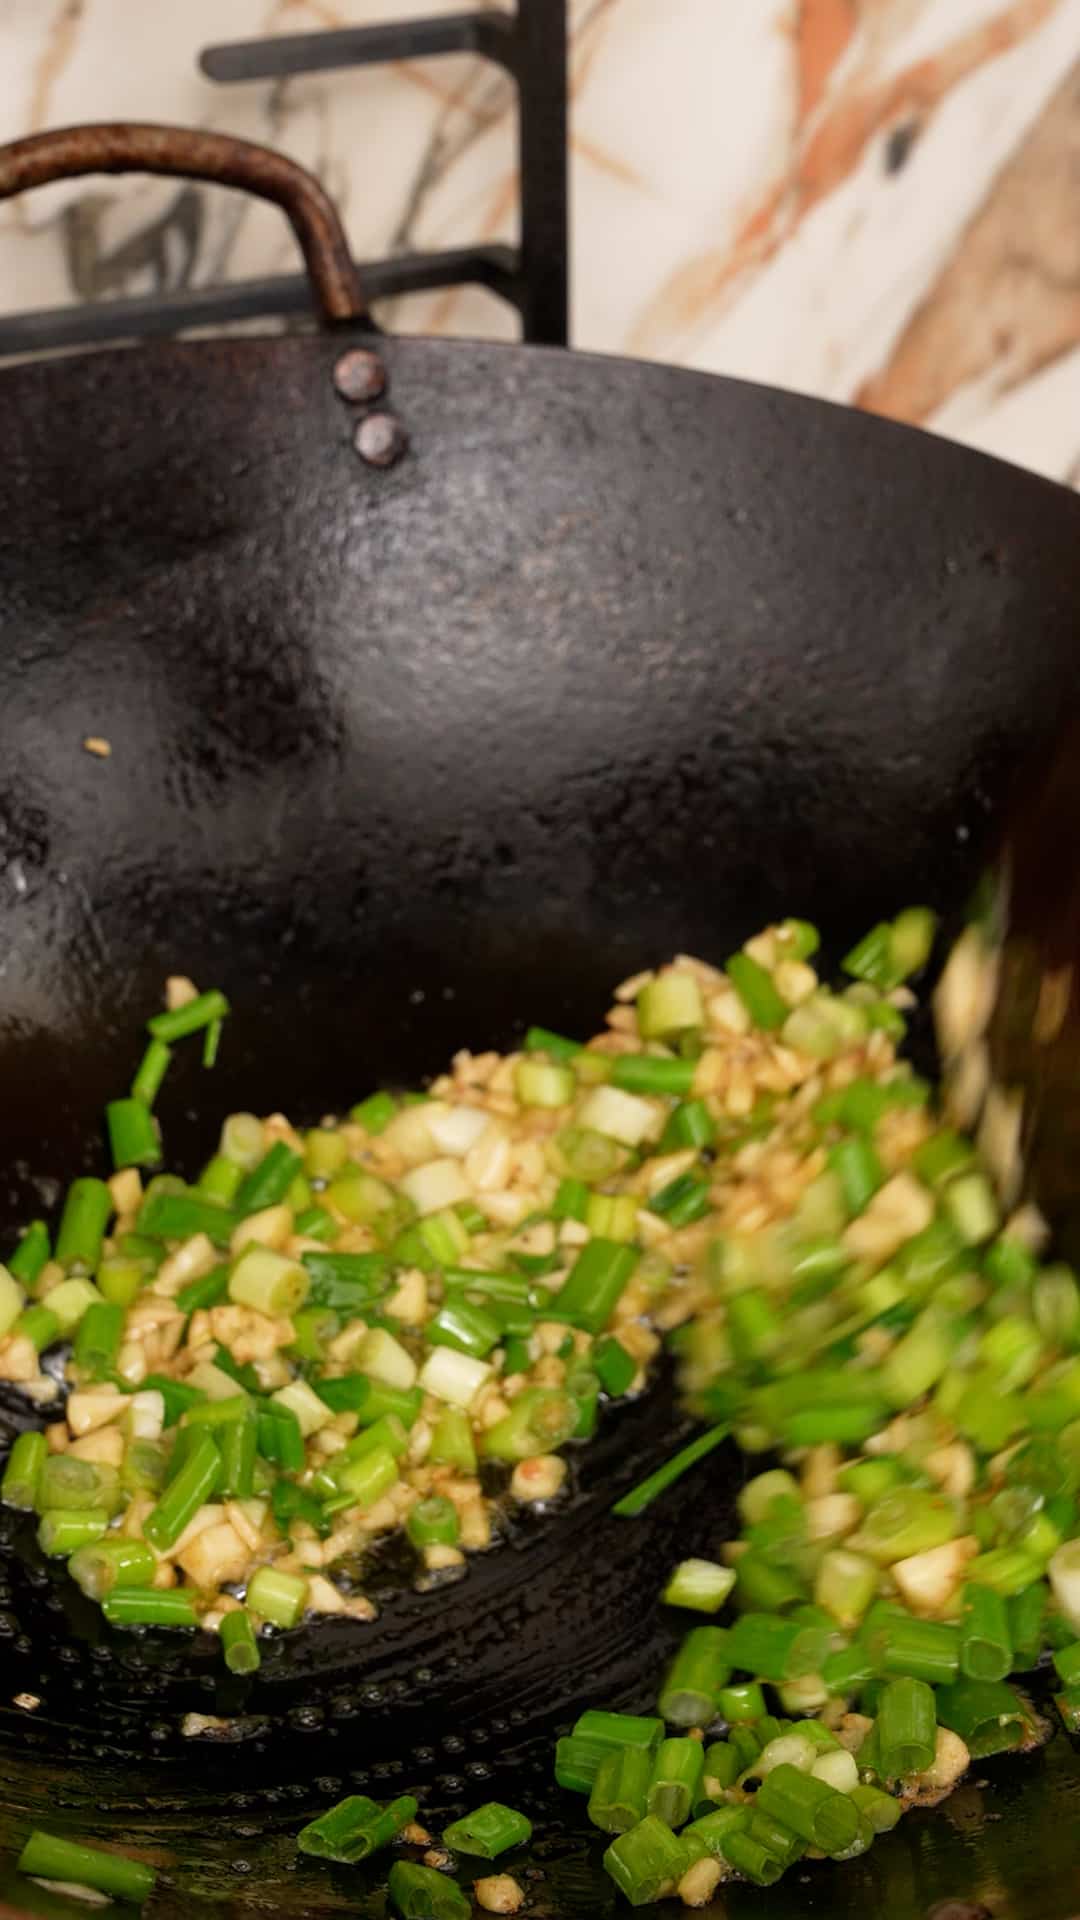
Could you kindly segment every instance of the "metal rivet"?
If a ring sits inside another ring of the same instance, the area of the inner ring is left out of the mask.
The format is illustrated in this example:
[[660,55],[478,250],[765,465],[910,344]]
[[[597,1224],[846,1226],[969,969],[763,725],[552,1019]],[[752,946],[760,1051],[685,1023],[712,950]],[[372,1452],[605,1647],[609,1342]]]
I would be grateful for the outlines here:
[[380,468],[389,468],[404,454],[408,446],[408,436],[400,420],[393,414],[384,411],[369,414],[358,423],[353,436],[353,444],[358,454],[367,464]]
[[344,399],[351,402],[368,402],[377,398],[385,391],[387,383],[386,369],[378,355],[367,349],[355,348],[347,351],[340,356],[333,368],[333,380],[336,391]]

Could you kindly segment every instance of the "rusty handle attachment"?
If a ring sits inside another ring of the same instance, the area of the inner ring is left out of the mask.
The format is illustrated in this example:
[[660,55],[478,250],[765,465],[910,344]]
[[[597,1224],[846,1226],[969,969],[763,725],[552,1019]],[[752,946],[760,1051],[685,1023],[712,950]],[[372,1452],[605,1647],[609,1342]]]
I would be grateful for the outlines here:
[[358,271],[352,260],[338,213],[319,181],[307,170],[273,150],[220,133],[158,124],[117,122],[78,125],[33,135],[0,147],[0,200],[55,180],[97,173],[142,172],[193,178],[245,191],[279,205],[288,217],[302,251],[321,318],[326,323],[364,319],[366,304]]

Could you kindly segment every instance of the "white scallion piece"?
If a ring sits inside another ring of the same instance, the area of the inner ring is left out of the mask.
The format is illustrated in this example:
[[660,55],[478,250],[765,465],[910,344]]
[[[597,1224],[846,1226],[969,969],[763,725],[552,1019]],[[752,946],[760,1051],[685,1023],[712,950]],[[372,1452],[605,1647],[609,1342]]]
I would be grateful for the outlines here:
[[319,1431],[334,1419],[333,1412],[306,1381],[298,1378],[272,1393],[271,1399],[291,1411],[297,1419],[305,1439]]
[[456,1158],[463,1158],[477,1142],[489,1124],[490,1115],[482,1109],[460,1106],[453,1106],[440,1111],[427,1119],[428,1130],[440,1154]]
[[402,1175],[399,1185],[421,1216],[439,1211],[471,1198],[469,1185],[456,1158],[446,1157],[429,1161]]
[[467,1409],[492,1372],[490,1365],[450,1348],[440,1347],[432,1351],[419,1374],[419,1384],[424,1391],[444,1401]]
[[359,1370],[394,1387],[407,1390],[414,1385],[417,1377],[416,1363],[405,1347],[385,1328],[371,1329],[364,1337],[357,1350],[356,1363]]
[[1072,1629],[1080,1636],[1080,1538],[1065,1542],[1055,1551],[1048,1564],[1047,1573],[1055,1596]]
[[604,1135],[627,1146],[636,1147],[655,1129],[660,1115],[655,1103],[606,1084],[597,1087],[580,1103],[577,1115],[577,1125]]
[[850,1793],[859,1783],[859,1770],[854,1756],[844,1748],[828,1751],[816,1758],[811,1769],[812,1776],[841,1793]]

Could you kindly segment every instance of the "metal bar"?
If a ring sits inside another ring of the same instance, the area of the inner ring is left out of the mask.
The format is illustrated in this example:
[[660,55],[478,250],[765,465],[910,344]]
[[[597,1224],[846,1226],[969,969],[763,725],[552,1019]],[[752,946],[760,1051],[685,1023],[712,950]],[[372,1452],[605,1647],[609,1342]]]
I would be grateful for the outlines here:
[[513,25],[517,44],[517,73],[520,98],[519,135],[521,218],[522,312],[524,339],[551,345],[567,345],[569,330],[569,147],[568,100],[569,70],[567,0],[520,0]]
[[212,80],[228,83],[466,51],[497,61],[516,79],[519,92],[519,167],[521,214],[521,269],[517,299],[526,340],[565,346],[569,330],[568,105],[568,0],[519,0],[513,13],[472,12],[387,25],[267,38],[206,48],[199,63]]
[[265,38],[217,45],[203,50],[199,64],[206,76],[217,82],[232,83],[466,52],[482,55],[514,70],[516,33],[515,16],[477,11],[398,23]]
[[[127,338],[169,336],[190,329],[253,319],[312,314],[310,282],[302,275],[283,275],[213,287],[188,288],[165,297],[154,295],[12,314],[0,318],[0,358],[48,350],[100,344]],[[512,304],[519,305],[522,295],[517,252],[508,246],[495,244],[415,254],[370,263],[360,268],[366,290],[373,299],[468,283],[481,284]]]
[[308,269],[314,299],[326,323],[363,318],[367,301],[335,206],[316,177],[280,152],[209,129],[134,122],[98,122],[40,132],[0,146],[0,201],[52,182],[97,174],[147,173],[234,188],[276,204],[287,216]]

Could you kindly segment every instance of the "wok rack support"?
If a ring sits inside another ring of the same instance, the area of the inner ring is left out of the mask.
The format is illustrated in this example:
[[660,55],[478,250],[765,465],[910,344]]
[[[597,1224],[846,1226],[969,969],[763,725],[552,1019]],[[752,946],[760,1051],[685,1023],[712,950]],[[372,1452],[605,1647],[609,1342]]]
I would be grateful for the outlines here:
[[[517,87],[521,238],[518,246],[488,243],[397,255],[359,265],[365,290],[372,299],[466,284],[481,284],[519,310],[525,341],[565,346],[568,336],[568,92],[567,0],[520,0],[512,12],[475,11],[369,26],[266,38],[206,48],[199,61],[205,75],[216,82],[231,84],[465,53],[488,59],[509,73]],[[304,317],[312,308],[306,275],[280,275],[213,286],[183,286],[169,292],[9,314],[0,318],[0,359],[125,339],[176,335],[187,330],[256,319]]]

